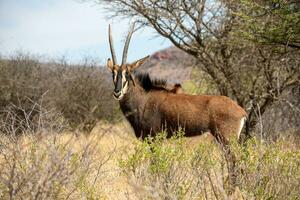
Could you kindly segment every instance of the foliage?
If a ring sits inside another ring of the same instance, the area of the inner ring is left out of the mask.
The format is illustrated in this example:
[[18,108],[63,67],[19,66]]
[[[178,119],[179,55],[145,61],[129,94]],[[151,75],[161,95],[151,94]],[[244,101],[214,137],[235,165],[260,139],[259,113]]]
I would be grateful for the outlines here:
[[264,44],[271,45],[281,45],[300,49],[300,17],[299,2],[286,0],[274,0],[256,1],[244,0],[239,2],[241,3],[240,8],[237,12],[236,15],[242,19],[243,21],[242,25],[238,31],[246,38],[252,41]]
[[[99,3],[105,5],[109,16],[122,18],[123,17],[132,19],[138,23],[141,27],[147,26],[152,28],[160,35],[171,41],[178,48],[195,57],[199,69],[210,77],[217,89],[219,94],[229,96],[235,100],[243,107],[248,109],[248,120],[246,126],[246,133],[249,137],[251,131],[253,131],[259,121],[259,116],[264,114],[267,109],[280,99],[283,93],[299,85],[300,76],[299,65],[299,49],[281,45],[264,45],[260,43],[250,41],[245,38],[245,34],[252,35],[251,31],[256,27],[263,28],[258,31],[261,35],[271,35],[282,30],[287,30],[292,33],[288,35],[289,39],[298,37],[297,24],[295,20],[299,20],[298,14],[298,10],[287,12],[285,6],[279,12],[278,16],[268,18],[261,17],[257,23],[252,23],[252,21],[257,19],[251,18],[251,12],[257,11],[250,5],[255,5],[256,1],[251,4],[251,1],[231,1],[233,0],[219,1],[184,1],[130,0],[98,0]],[[284,26],[280,22],[270,23],[284,15]],[[268,23],[271,26],[263,26]],[[275,8],[274,13],[278,12]],[[261,113],[257,116],[255,113]]]
[[205,94],[210,94],[214,95],[218,94],[218,90],[212,79],[206,75],[204,72],[198,69],[193,69],[191,75],[191,79],[186,81],[182,84],[183,89],[186,93],[194,95]]
[[242,185],[242,191],[247,191],[249,197],[258,197],[261,199],[281,199],[285,198],[292,199],[297,199],[299,195],[299,191],[298,189],[300,182],[300,171],[297,166],[300,161],[300,153],[299,148],[294,149],[286,148],[288,143],[284,140],[280,140],[275,143],[265,144],[253,138],[244,145],[235,145],[235,152],[237,152],[238,160],[238,175],[239,185]]
[[80,65],[69,65],[63,60],[59,62],[43,63],[32,56],[21,53],[9,59],[0,59],[0,113],[3,120],[8,110],[13,110],[21,118],[25,119],[24,112],[29,113],[28,120],[33,120],[35,115],[39,114],[39,105],[32,109],[33,105],[37,103],[47,109],[53,109],[57,112],[61,113],[63,118],[67,121],[72,128],[78,128],[86,130],[91,130],[97,121],[101,119],[110,120],[115,120],[117,107],[115,102],[111,100],[109,78],[102,69],[91,62],[86,61]]
[[233,194],[228,193],[228,174],[226,170],[226,160],[218,146],[215,144],[207,142],[202,142],[197,146],[193,148],[188,148],[185,144],[185,139],[179,136],[179,139],[166,142],[164,134],[160,134],[157,138],[151,139],[137,145],[133,153],[127,158],[121,160],[120,165],[125,173],[136,187],[140,189],[136,190],[137,196],[152,198],[181,199],[271,199],[296,199],[299,197],[300,175],[300,171],[298,166],[300,161],[300,153],[299,148],[291,147],[287,147],[288,142],[281,140],[275,143],[263,143],[254,138],[248,141],[243,145],[233,142],[231,146],[237,159],[236,169],[237,183],[238,186]]

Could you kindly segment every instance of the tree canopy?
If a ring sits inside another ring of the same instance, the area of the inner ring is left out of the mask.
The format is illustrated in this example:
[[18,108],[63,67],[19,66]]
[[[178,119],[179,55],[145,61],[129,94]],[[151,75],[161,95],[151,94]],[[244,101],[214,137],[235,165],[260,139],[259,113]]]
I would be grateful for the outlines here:
[[138,23],[140,27],[147,26],[153,28],[158,34],[168,39],[178,48],[195,57],[197,61],[197,67],[210,76],[218,90],[218,94],[229,96],[234,99],[248,111],[248,118],[246,132],[248,136],[258,122],[260,117],[274,102],[278,101],[283,93],[293,87],[299,87],[300,74],[299,27],[299,5],[296,1],[278,0],[195,0],[101,0],[97,1],[106,7],[109,17],[130,18]]

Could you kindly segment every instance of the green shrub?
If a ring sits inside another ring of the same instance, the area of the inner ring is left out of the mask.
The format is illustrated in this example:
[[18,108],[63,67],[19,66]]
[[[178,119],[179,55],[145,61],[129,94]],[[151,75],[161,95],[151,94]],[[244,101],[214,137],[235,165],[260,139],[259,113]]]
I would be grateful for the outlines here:
[[234,145],[236,154],[238,157],[238,177],[240,188],[241,190],[246,192],[249,197],[251,196],[260,199],[298,199],[300,194],[299,188],[300,184],[300,171],[299,167],[300,161],[300,150],[296,148],[297,149],[286,148],[287,144],[285,140],[280,140],[275,143],[266,144],[254,139],[252,139],[247,141],[245,145]]
[[133,186],[139,186],[140,189],[135,192],[138,197],[146,197],[142,195],[145,195],[150,198],[183,199],[265,199],[298,199],[300,194],[300,171],[299,167],[300,161],[300,150],[297,148],[288,148],[285,141],[279,141],[275,143],[262,143],[254,138],[248,141],[244,144],[240,144],[233,142],[230,146],[237,159],[235,169],[238,186],[232,194],[229,189],[227,162],[219,146],[214,143],[203,142],[194,148],[190,148],[185,145],[185,138],[180,137],[166,142],[165,134],[161,133],[157,137],[148,139],[136,145],[134,152],[124,159],[120,161],[120,165],[126,176],[130,179]]

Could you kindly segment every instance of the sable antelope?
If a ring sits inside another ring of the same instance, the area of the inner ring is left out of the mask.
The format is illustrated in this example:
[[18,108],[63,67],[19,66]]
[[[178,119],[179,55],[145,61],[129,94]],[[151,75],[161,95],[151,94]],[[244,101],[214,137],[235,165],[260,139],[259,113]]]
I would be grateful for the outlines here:
[[194,95],[183,94],[179,89],[181,89],[180,85],[174,86],[173,90],[167,89],[165,81],[157,80],[151,80],[148,74],[141,74],[134,76],[134,71],[146,61],[149,55],[130,64],[127,64],[127,54],[130,41],[134,28],[134,23],[127,36],[123,51],[122,63],[118,66],[112,38],[111,28],[109,25],[109,41],[112,59],[108,59],[107,64],[108,69],[112,72],[113,81],[115,87],[113,93],[114,98],[119,101],[122,112],[130,123],[134,130],[136,137],[143,139],[150,135],[152,136],[164,129],[168,132],[167,137],[171,137],[173,133],[180,127],[185,130],[185,136],[196,136],[208,131],[220,142],[226,142],[232,137],[239,138],[240,133],[244,124],[246,117],[246,112],[235,102],[229,98],[224,96]]

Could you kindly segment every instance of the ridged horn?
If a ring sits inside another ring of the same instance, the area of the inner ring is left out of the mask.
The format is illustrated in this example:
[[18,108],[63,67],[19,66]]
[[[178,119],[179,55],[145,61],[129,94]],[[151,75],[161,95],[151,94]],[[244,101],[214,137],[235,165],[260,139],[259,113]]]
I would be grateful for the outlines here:
[[113,64],[114,65],[118,64],[117,63],[116,56],[113,44],[113,40],[111,31],[111,27],[109,23],[109,32],[108,30],[109,34],[109,42],[111,53]]
[[125,65],[127,61],[127,56],[130,40],[134,30],[135,23],[133,23],[129,32],[127,36],[123,51],[122,64],[123,65]]

